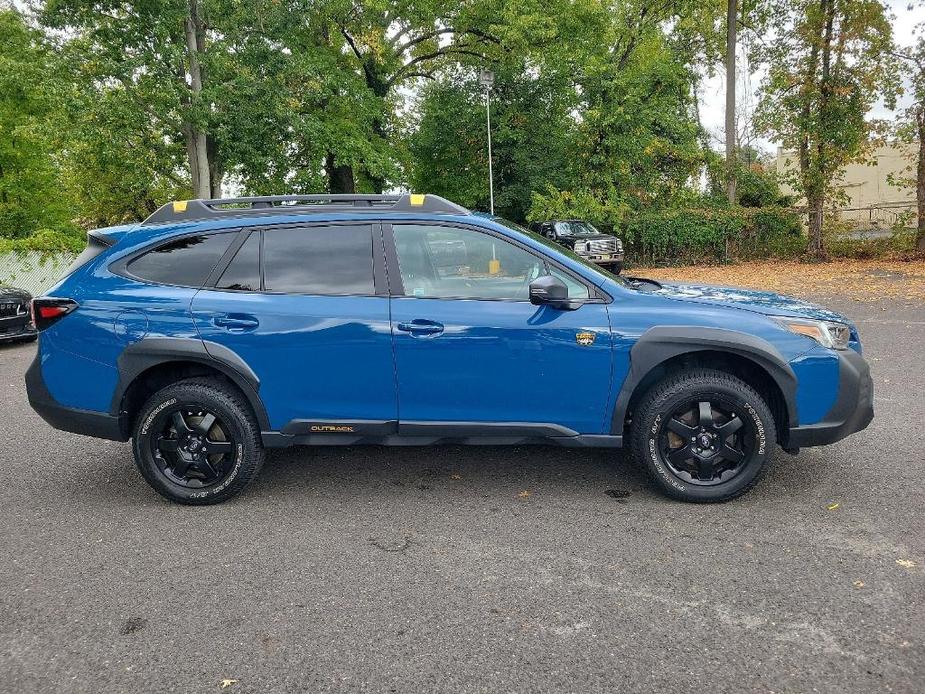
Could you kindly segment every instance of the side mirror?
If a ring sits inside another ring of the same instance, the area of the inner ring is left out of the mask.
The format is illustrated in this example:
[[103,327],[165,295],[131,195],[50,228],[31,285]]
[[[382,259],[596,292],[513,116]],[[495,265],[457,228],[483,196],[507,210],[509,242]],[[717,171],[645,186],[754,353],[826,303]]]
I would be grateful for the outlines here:
[[568,288],[562,281],[552,275],[545,275],[533,280],[529,286],[529,296],[531,304],[538,305],[548,305],[559,310],[571,310],[578,307],[570,302],[568,296]]

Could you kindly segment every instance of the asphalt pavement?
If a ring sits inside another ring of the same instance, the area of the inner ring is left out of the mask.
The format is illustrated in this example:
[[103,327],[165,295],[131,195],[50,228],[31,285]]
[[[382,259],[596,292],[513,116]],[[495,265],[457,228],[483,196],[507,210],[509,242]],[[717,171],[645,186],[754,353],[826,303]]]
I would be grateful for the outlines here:
[[196,509],[167,503],[145,484],[132,463],[130,446],[53,431],[28,406],[22,381],[35,345],[0,346],[0,692],[473,692],[925,692],[925,306],[883,300],[833,305],[858,321],[874,376],[876,418],[869,429],[832,446],[778,455],[765,480],[748,495],[725,505],[698,506],[670,501],[656,492],[639,469],[621,452],[535,447],[497,448],[325,448],[272,451],[260,479],[243,495],[223,505]]

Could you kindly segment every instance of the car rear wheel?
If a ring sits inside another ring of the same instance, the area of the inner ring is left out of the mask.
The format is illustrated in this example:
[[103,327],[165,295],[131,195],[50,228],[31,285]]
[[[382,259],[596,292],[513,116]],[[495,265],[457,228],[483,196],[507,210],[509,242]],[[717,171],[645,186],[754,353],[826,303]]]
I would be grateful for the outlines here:
[[192,379],[167,386],[150,397],[137,417],[133,433],[133,445],[136,464],[146,481],[162,496],[178,503],[198,505],[219,503],[238,494],[257,476],[264,459],[259,427],[248,405],[238,393],[215,379]]
[[756,484],[767,468],[776,441],[773,417],[763,398],[744,381],[721,371],[699,369],[670,375],[647,393],[634,413],[631,434],[634,457],[645,465],[651,476],[663,491],[674,498],[692,502],[723,502],[739,496]]

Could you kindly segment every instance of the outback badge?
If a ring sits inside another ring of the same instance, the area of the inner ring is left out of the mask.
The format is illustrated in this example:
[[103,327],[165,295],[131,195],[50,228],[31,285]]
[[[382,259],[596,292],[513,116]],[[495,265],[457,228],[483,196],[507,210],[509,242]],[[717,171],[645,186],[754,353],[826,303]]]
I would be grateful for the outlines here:
[[592,332],[577,332],[576,335],[576,341],[578,345],[585,346],[589,346],[593,344],[596,337],[596,333]]

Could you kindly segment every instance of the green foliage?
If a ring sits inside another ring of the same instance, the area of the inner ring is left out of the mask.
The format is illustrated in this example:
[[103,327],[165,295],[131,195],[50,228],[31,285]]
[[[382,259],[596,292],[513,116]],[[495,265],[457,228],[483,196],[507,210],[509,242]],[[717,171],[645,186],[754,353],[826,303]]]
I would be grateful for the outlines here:
[[859,160],[869,144],[874,125],[865,119],[868,112],[881,95],[892,103],[897,89],[895,66],[891,58],[892,32],[883,4],[878,0],[792,0],[779,6],[777,19],[778,33],[768,52],[768,74],[764,83],[758,121],[762,130],[797,152],[799,169],[792,183],[806,198],[809,211],[810,253],[825,256],[822,231],[824,201],[837,190],[839,172],[849,163]]
[[703,262],[723,262],[729,260],[774,257],[791,257],[799,253],[805,243],[798,217],[788,210],[772,207],[758,209],[734,208],[676,209],[672,210],[640,212],[627,218],[620,231],[627,249],[628,261],[635,264],[673,264]]
[[555,219],[583,219],[592,223],[599,229],[610,232],[618,227],[629,210],[628,204],[619,198],[602,201],[594,194],[586,190],[570,191],[561,191],[549,185],[543,193],[534,192],[528,216],[528,221],[537,221]]
[[13,10],[0,10],[0,238],[23,238],[42,226],[62,230],[71,227],[68,206],[55,156],[55,150],[47,124],[53,108],[51,83],[54,77],[52,66],[40,34],[27,28],[21,15]]
[[[520,223],[526,219],[532,192],[553,185],[561,185],[567,178],[570,132],[575,126],[569,113],[570,99],[555,75],[529,77],[522,64],[498,68],[491,99],[493,165],[496,213]],[[489,210],[486,116],[484,91],[470,70],[426,87],[419,102],[422,121],[410,137],[410,153],[413,161],[410,179],[412,189],[440,194],[473,209]]]
[[828,242],[829,251],[833,257],[860,259],[889,258],[912,258],[916,256],[917,250],[916,238],[917,234],[916,229],[904,228],[894,230],[890,236],[881,238],[851,238],[840,236],[833,236]]
[[63,252],[80,253],[87,243],[84,237],[76,233],[66,233],[49,229],[39,229],[27,237],[23,238],[10,239],[0,238],[0,253],[36,251],[45,254]]

